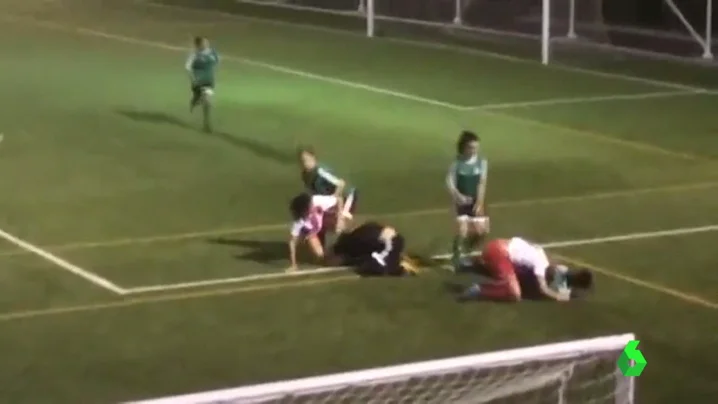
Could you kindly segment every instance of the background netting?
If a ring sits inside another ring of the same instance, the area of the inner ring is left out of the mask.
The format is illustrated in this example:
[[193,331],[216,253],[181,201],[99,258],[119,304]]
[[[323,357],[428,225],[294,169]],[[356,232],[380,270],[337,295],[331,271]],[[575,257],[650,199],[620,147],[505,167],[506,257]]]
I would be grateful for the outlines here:
[[[624,73],[662,75],[650,63],[663,58],[699,61],[703,50],[664,1],[630,0],[618,2],[602,0],[575,0],[574,5],[574,38],[570,37],[570,0],[552,0],[551,23],[551,58],[553,63]],[[376,30],[378,36],[417,41],[462,46],[470,49],[535,60],[540,59],[541,0],[461,0],[457,7],[456,0],[375,0]],[[175,6],[190,7],[328,28],[364,32],[367,20],[360,10],[366,0],[146,0]],[[705,0],[673,0],[686,18],[700,34],[706,25]]]
[[[564,403],[581,404],[632,404],[632,390],[627,378],[619,374],[615,364],[621,352],[582,353],[572,358],[535,361],[523,361],[506,366],[494,367],[489,365],[463,366],[434,373],[396,376],[385,375],[349,383],[328,384],[322,387],[314,386],[302,390],[301,383],[285,382],[287,387],[261,393],[261,388],[249,387],[232,390],[205,393],[191,397],[174,397],[172,402],[176,404],[362,404],[418,403],[431,404],[560,404]],[[164,401],[147,401],[140,404],[164,404]]]

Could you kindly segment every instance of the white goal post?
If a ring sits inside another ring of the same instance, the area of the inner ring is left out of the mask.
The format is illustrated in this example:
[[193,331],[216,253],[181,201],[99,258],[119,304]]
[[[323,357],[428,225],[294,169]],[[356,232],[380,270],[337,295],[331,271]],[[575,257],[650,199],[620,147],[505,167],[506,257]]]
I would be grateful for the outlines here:
[[583,49],[619,52],[625,55],[689,62],[715,62],[716,39],[713,32],[713,0],[656,0],[660,10],[659,27],[647,27],[638,15],[629,16],[629,21],[616,21],[616,16],[625,13],[619,6],[636,0],[617,2],[607,0],[346,0],[233,0],[237,3],[321,13],[365,19],[367,36],[393,35],[397,32],[392,30],[398,25],[433,28],[438,35],[448,35],[461,40],[474,39],[480,41],[507,42],[506,53],[516,52],[516,41],[524,41],[522,47],[534,50],[544,64],[561,57],[552,56],[552,49],[560,48],[567,52]]
[[387,404],[391,403],[454,404],[512,403],[533,404],[576,404],[581,403],[604,404],[634,404],[634,378],[622,376],[617,366],[617,361],[628,342],[636,339],[632,333],[465,356],[314,377],[128,403],[133,404],[223,404],[318,403]]

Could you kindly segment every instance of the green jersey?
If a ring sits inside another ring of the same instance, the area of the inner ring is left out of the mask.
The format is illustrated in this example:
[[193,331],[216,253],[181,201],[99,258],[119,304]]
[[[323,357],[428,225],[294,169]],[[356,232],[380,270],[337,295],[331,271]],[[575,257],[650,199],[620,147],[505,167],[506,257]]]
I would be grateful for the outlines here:
[[204,50],[192,52],[188,58],[185,67],[191,73],[193,81],[193,86],[199,86],[214,87],[215,77],[215,69],[219,62],[219,55],[214,49],[210,48]]
[[447,178],[447,183],[463,195],[474,199],[478,197],[478,189],[480,184],[487,173],[487,161],[479,157],[473,157],[467,160],[457,159],[451,166]]
[[335,176],[329,169],[321,165],[317,165],[313,170],[308,171],[304,171],[302,176],[305,186],[312,194],[327,195],[333,195],[341,181],[339,177]]

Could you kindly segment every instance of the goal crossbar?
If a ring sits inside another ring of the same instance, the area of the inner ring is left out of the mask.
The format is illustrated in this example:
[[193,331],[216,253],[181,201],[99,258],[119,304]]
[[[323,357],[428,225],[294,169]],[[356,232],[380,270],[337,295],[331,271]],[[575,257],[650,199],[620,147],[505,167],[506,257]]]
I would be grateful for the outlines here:
[[[522,364],[528,361],[557,360],[564,360],[602,352],[613,352],[622,350],[628,342],[635,339],[634,334],[617,335],[521,348],[443,359],[412,363],[313,377],[198,393],[133,402],[125,404],[203,404],[229,402],[238,402],[251,403],[255,400],[263,402],[280,399],[289,395],[311,394],[324,391],[369,384],[376,382],[387,383],[397,382],[415,377],[429,375],[433,376],[452,373],[462,369],[489,369]],[[556,380],[563,374],[570,371],[567,366],[555,366],[540,379]]]

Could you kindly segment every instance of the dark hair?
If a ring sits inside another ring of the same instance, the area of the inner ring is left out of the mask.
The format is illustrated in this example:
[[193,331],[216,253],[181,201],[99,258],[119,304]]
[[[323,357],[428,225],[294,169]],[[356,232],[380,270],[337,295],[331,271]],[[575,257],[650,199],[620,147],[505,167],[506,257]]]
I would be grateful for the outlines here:
[[200,36],[195,36],[193,40],[195,47],[200,47],[206,39],[206,37]]
[[306,145],[304,146],[299,146],[297,149],[297,156],[300,156],[305,153],[309,154],[313,156],[316,156],[316,154],[313,147]]
[[298,220],[306,217],[309,212],[311,208],[311,204],[312,198],[310,194],[306,193],[302,193],[291,200],[289,208],[291,214],[294,220]]
[[480,141],[480,137],[473,132],[469,131],[463,131],[460,135],[457,142],[457,154],[463,154],[464,151],[469,143],[476,142]]
[[575,270],[571,270],[566,274],[566,278],[567,284],[570,288],[574,288],[586,290],[589,290],[593,288],[593,275],[591,271],[587,269],[577,269]]

